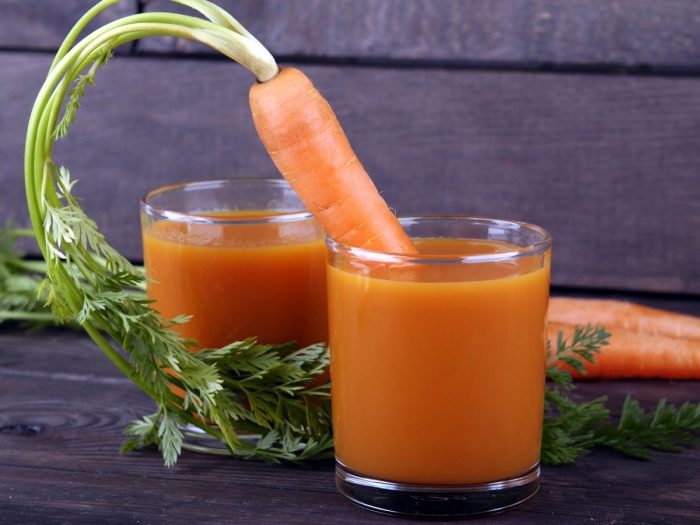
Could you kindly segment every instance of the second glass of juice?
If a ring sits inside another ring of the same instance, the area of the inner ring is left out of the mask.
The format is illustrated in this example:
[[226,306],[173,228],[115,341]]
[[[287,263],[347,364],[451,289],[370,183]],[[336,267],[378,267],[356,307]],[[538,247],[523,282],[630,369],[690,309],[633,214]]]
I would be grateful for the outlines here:
[[503,510],[529,498],[537,491],[543,414],[545,371],[545,327],[549,287],[551,237],[539,227],[516,222],[463,217],[407,218],[401,222],[421,253],[409,256],[365,250],[344,245],[328,239],[328,288],[333,416],[337,484],[341,492],[355,502],[373,510],[417,516],[460,516]]
[[181,315],[191,316],[190,321],[178,327],[182,335],[195,341],[198,348],[213,348],[253,336],[263,343],[282,343],[295,341],[301,346],[327,341],[325,250],[322,231],[286,182],[272,179],[232,179],[189,183],[160,188],[148,194],[141,204],[144,260],[148,283],[148,297],[154,301],[153,306],[166,320]]

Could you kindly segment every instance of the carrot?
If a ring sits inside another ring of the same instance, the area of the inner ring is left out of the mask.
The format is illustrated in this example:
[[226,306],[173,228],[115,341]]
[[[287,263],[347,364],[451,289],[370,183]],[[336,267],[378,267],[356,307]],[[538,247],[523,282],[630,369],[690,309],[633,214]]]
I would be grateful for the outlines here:
[[[683,339],[659,335],[651,335],[613,327],[609,345],[602,347],[600,353],[596,355],[594,364],[586,363],[587,375],[581,375],[566,365],[561,366],[570,371],[574,377],[585,378],[632,378],[700,379],[700,341],[691,339]],[[550,340],[556,340],[558,330],[563,330],[566,336],[570,337],[573,331],[573,325],[549,321],[548,332]]]
[[589,299],[554,297],[550,300],[548,315],[550,321],[572,324],[584,324],[588,323],[604,325],[607,329],[622,328],[626,330],[647,334],[700,340],[700,318],[662,310],[618,300]]
[[271,80],[253,85],[249,94],[250,107],[257,132],[274,163],[327,234],[336,241],[353,246],[380,251],[409,254],[418,252],[381,196],[355,154],[332,108],[303,73],[295,68],[284,68]]

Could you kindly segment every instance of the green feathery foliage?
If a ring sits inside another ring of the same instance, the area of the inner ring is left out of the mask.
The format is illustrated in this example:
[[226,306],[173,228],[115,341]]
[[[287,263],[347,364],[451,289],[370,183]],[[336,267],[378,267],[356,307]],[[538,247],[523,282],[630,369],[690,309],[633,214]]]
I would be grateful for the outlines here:
[[[206,19],[169,13],[139,13],[107,24],[77,42],[80,33],[97,14],[114,4],[116,0],[102,0],[80,19],[61,46],[38,95],[29,122],[25,152],[25,181],[28,205],[34,234],[46,262],[45,274],[38,287],[38,301],[24,304],[25,309],[36,308],[47,316],[46,304],[57,323],[79,323],[104,353],[128,377],[159,404],[157,413],[129,426],[126,433],[131,436],[124,450],[153,443],[160,448],[167,466],[174,464],[182,448],[182,426],[189,423],[221,439],[232,454],[258,457],[272,461],[306,459],[327,454],[330,447],[329,386],[314,386],[327,360],[327,349],[317,346],[294,351],[290,346],[272,347],[249,340],[217,350],[191,354],[192,342],[183,339],[174,328],[185,319],[163,320],[151,307],[142,291],[144,278],[141,270],[134,267],[106,242],[94,221],[85,214],[73,193],[75,184],[66,168],[57,166],[52,159],[53,141],[65,137],[74,120],[87,86],[94,84],[97,70],[107,63],[114,48],[140,38],[164,34],[201,41],[248,67],[262,82],[277,73],[277,66],[269,53],[229,14],[207,0],[174,0],[203,14]],[[239,433],[252,428],[265,436],[256,444],[240,439]],[[69,98],[58,122],[66,92]],[[184,398],[174,394],[174,386],[182,390]],[[237,359],[235,367],[228,359]]]
[[605,446],[627,455],[643,459],[651,459],[654,451],[680,452],[685,447],[690,446],[698,441],[700,430],[700,404],[686,403],[678,407],[666,404],[665,399],[659,402],[654,412],[648,413],[641,408],[638,402],[626,397],[618,424],[612,422],[610,411],[606,406],[607,398],[603,397],[584,402],[575,402],[565,393],[575,388],[570,373],[558,365],[564,363],[581,373],[585,372],[585,362],[593,363],[596,355],[608,341],[610,334],[602,327],[588,325],[584,327],[576,327],[569,341],[559,330],[553,353],[548,342],[547,376],[550,382],[545,391],[545,416],[543,428],[542,461],[546,464],[555,465],[571,463],[597,446]]

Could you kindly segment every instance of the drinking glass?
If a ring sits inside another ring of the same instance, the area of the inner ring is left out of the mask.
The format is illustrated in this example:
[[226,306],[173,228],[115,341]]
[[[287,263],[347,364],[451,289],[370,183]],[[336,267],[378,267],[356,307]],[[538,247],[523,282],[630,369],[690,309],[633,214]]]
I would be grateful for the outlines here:
[[359,249],[327,239],[329,330],[337,488],[358,505],[381,512],[430,517],[462,516],[503,510],[531,498],[539,488],[539,466],[544,400],[546,328],[552,238],[540,227],[519,222],[457,216],[405,218],[400,221],[419,249],[419,255],[403,255]]
[[[188,315],[189,321],[176,327],[184,337],[193,340],[197,348],[215,348],[253,336],[263,343],[283,343],[295,341],[301,346],[327,341],[327,327],[325,250],[322,231],[286,181],[271,179],[231,179],[188,183],[163,187],[150,192],[141,202],[142,231],[148,296],[165,320]],[[185,430],[185,448],[210,453],[226,453],[223,445],[189,424]],[[247,436],[252,442],[257,436]]]
[[192,316],[190,320],[179,328],[184,336],[195,340],[200,347],[218,347],[253,335],[264,343],[280,343],[296,341],[302,346],[327,341],[327,328],[324,243],[322,231],[286,182],[274,179],[231,179],[180,184],[161,188],[148,194],[141,203],[144,261],[148,282],[148,297],[154,301],[153,307],[167,319],[182,315]]

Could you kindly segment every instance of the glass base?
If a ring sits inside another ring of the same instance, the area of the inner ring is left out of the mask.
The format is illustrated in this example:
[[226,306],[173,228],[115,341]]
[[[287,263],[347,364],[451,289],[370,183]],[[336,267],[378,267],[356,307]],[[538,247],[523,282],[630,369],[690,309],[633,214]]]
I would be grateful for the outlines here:
[[[179,427],[183,434],[183,438],[182,449],[205,454],[231,456],[232,454],[225,444],[194,425],[189,424],[185,425],[180,425]],[[261,437],[259,434],[251,434],[238,433],[241,440],[249,443],[255,445]]]
[[377,512],[418,517],[446,518],[451,517],[460,517],[504,511],[529,499],[539,490],[539,463],[518,477],[488,483],[469,485],[430,485],[397,483],[367,477],[352,471],[336,460],[336,485],[339,491],[353,502],[367,509]]

